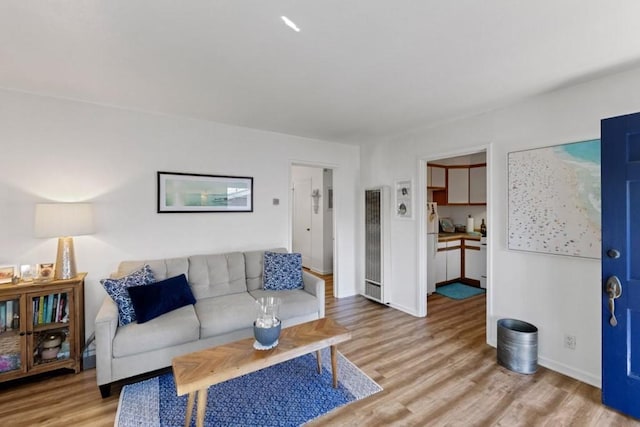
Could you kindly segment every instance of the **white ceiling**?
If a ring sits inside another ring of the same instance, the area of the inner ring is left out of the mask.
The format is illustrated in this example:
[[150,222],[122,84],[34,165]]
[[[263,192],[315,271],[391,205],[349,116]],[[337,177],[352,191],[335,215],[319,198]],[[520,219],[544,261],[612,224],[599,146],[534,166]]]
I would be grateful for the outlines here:
[[[426,126],[502,106],[517,100],[640,63],[640,0],[414,0],[101,0],[1,0],[0,5],[0,88],[9,89],[142,110],[204,119],[248,127],[348,143],[362,143],[419,126]],[[302,29],[298,34],[284,25],[279,16],[286,15]]]

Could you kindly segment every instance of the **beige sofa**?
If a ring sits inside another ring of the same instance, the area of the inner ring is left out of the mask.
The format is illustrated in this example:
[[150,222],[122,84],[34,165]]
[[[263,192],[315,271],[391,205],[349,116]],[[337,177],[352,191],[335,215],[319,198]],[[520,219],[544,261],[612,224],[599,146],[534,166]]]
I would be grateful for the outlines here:
[[[263,251],[251,251],[144,261],[123,261],[112,277],[121,277],[149,264],[157,281],[185,273],[197,304],[183,307],[141,324],[134,322],[119,328],[117,306],[110,297],[106,296],[95,320],[97,382],[103,397],[110,395],[110,384],[116,381],[169,366],[173,357],[198,350],[253,336],[253,322],[256,316],[255,299],[262,296],[275,295],[281,299],[280,316],[284,327],[324,317],[324,281],[303,271],[304,289],[278,291],[262,290]],[[270,250],[276,252],[287,252],[284,248]]]

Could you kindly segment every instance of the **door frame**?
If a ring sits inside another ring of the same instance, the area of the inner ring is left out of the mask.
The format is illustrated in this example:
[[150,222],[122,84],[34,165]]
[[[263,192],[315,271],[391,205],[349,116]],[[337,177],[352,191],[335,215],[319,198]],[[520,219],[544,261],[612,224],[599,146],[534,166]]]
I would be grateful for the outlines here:
[[339,237],[336,232],[337,228],[337,219],[340,207],[337,195],[342,190],[336,185],[337,181],[336,176],[339,171],[339,167],[337,164],[289,159],[287,188],[288,208],[288,248],[290,252],[293,247],[293,221],[294,207],[291,184],[292,182],[292,166],[299,166],[326,169],[332,170],[333,205],[332,218],[333,216],[332,227],[333,243],[332,247],[333,255],[332,265],[333,285],[333,297],[339,295],[338,255],[338,241]]
[[[493,277],[493,255],[494,241],[497,235],[494,231],[493,223],[494,211],[496,205],[494,187],[494,174],[493,159],[494,155],[492,142],[459,150],[441,152],[431,155],[419,157],[417,163],[418,188],[422,190],[417,191],[418,221],[418,256],[417,271],[418,282],[416,298],[418,302],[418,316],[425,317],[428,311],[427,304],[427,245],[426,228],[427,178],[426,174],[428,162],[446,158],[475,154],[484,151],[486,155],[487,171],[487,221],[488,226],[487,231],[487,276],[486,321],[488,325],[493,306],[493,291],[492,287]],[[491,329],[487,327],[487,340]]]

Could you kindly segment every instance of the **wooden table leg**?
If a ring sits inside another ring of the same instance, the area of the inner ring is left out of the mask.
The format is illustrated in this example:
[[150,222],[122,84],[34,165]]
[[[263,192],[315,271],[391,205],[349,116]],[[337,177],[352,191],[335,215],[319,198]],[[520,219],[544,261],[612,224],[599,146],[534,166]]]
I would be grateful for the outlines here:
[[188,396],[187,407],[185,419],[185,427],[189,427],[190,425],[193,412],[193,408],[195,403],[195,400],[196,392],[192,392],[188,394]]
[[331,361],[332,367],[333,383],[333,387],[337,389],[338,383],[338,376],[337,355],[337,346],[332,344],[331,349]]
[[316,352],[317,356],[317,370],[318,374],[321,374],[322,372],[321,352],[320,350],[319,350]]
[[207,393],[208,389],[207,388],[198,390],[197,403],[197,414],[196,427],[204,427],[204,423],[205,415],[207,400]]

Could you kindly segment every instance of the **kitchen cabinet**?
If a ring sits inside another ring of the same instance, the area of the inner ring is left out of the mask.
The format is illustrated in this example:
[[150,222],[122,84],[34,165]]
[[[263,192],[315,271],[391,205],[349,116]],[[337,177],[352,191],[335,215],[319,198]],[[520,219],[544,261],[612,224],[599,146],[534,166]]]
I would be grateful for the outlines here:
[[486,168],[485,164],[480,166],[471,166],[469,169],[469,204],[486,204],[487,182],[486,175]]
[[433,190],[430,194],[430,201],[436,202],[440,205],[486,205],[487,196],[487,187],[486,164],[473,164],[475,165],[453,166],[440,166],[432,165],[427,167],[427,185],[428,189]]
[[458,279],[461,277],[461,248],[446,251],[447,273],[446,280],[450,281]]
[[427,188],[435,188],[444,189],[446,186],[446,167],[432,165],[427,167]]
[[464,278],[479,281],[483,270],[480,248],[480,242],[472,240],[465,240],[464,259]]
[[449,205],[456,204],[460,204],[469,205],[469,167],[451,167],[446,170],[448,176],[447,185],[447,202]]
[[453,241],[441,242],[438,243],[438,251],[436,255],[436,283],[441,283],[456,280],[461,277],[461,240],[451,240]]
[[436,284],[448,281],[447,280],[447,251],[443,250],[436,253],[435,261],[436,275]]

